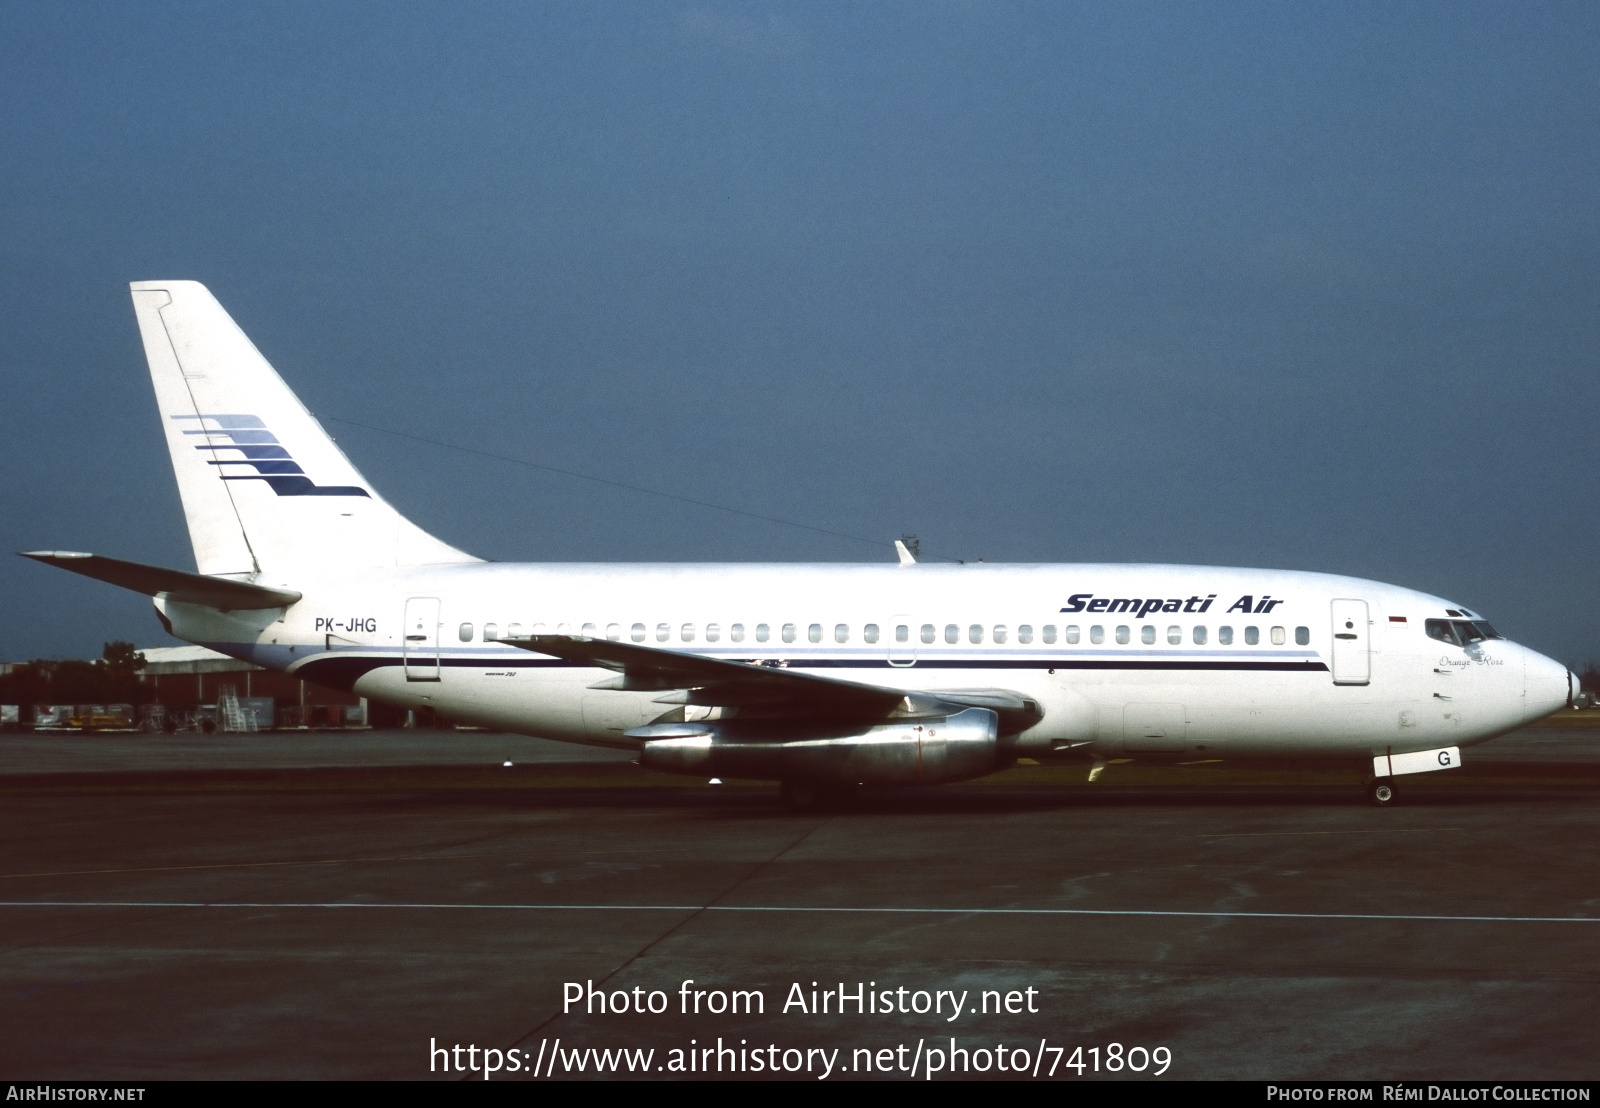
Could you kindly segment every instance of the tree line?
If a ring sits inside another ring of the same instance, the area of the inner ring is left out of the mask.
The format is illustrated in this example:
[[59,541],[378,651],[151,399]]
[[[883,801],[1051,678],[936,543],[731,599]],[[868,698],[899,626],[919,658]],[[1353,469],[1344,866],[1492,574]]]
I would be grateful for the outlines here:
[[80,659],[53,660],[37,659],[15,666],[11,672],[0,677],[0,703],[20,705],[27,719],[33,705],[75,704],[138,704],[150,700],[150,691],[139,681],[139,672],[145,665],[145,658],[128,642],[117,641],[104,643],[101,659],[92,661]]

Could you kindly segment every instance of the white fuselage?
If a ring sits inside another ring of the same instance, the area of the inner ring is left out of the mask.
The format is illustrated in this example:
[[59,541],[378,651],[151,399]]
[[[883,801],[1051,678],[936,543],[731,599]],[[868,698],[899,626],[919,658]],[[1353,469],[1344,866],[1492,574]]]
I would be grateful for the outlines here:
[[365,570],[343,578],[294,581],[305,598],[286,610],[228,613],[166,600],[158,602],[177,635],[233,655],[400,707],[434,709],[446,718],[569,742],[634,746],[624,733],[668,714],[657,693],[592,689],[610,675],[488,639],[547,633],[609,638],[720,659],[763,662],[865,684],[920,691],[1002,688],[1035,700],[1043,719],[1006,740],[1014,752],[1279,757],[1392,754],[1480,742],[1545,716],[1567,703],[1573,689],[1565,666],[1501,638],[1463,646],[1428,636],[1424,621],[1475,618],[1443,598],[1365,580],[1306,572],[1158,565],[476,564]]

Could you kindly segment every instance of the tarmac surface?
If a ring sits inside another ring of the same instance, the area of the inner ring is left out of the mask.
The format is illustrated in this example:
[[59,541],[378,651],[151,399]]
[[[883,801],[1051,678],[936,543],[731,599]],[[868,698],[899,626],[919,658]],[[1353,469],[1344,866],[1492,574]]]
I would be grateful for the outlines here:
[[[1166,1047],[1170,1078],[1491,1079],[1600,1077],[1600,729],[1586,712],[1467,750],[1465,769],[1402,779],[1404,805],[1382,811],[1364,804],[1356,772],[1339,767],[1112,766],[1091,786],[1081,767],[1024,766],[963,786],[870,793],[841,813],[796,815],[779,808],[774,787],[665,777],[636,768],[625,755],[473,731],[239,736],[0,735],[0,1077],[13,1079],[310,1078],[459,1078],[492,1047],[504,1081],[620,1074],[671,1076],[676,1065],[725,1076],[823,1078],[966,1076],[1068,1080],[1154,1075],[1150,1052]],[[591,983],[613,1001],[664,1012],[563,1011],[563,997]],[[761,1012],[726,1011],[736,989]],[[647,1061],[588,1050],[654,1050]]]

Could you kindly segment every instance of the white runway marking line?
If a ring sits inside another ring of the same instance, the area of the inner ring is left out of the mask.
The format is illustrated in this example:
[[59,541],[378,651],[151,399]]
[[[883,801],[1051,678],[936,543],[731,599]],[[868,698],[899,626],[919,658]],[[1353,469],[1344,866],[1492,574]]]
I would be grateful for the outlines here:
[[449,854],[430,852],[405,855],[295,860],[249,863],[217,863],[174,866],[118,868],[0,874],[0,880],[65,876],[88,876],[209,870],[269,868],[301,866],[449,861],[484,859],[503,859],[513,861],[541,860],[548,858],[583,856],[595,854],[666,853],[675,848],[622,848],[601,850],[561,851],[532,854],[497,853]]
[[0,908],[101,908],[184,909],[188,908],[337,910],[350,909],[498,911],[699,912],[829,914],[1015,915],[1199,918],[1350,920],[1440,922],[1549,923],[1600,923],[1600,917],[1554,917],[1379,913],[1275,912],[1113,909],[875,907],[751,906],[709,905],[503,904],[404,902],[220,902],[82,901],[0,901]]
[[1351,835],[1407,833],[1454,832],[1465,831],[1460,827],[1442,827],[1440,828],[1394,828],[1320,831],[1283,831],[1244,833],[1223,833],[1199,835],[1200,839],[1218,839],[1248,837]]

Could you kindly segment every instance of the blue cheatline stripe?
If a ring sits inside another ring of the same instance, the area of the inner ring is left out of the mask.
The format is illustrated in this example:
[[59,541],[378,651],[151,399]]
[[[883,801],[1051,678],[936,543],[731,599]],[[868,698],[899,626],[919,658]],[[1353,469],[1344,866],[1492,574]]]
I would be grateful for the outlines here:
[[[785,659],[796,672],[824,669],[886,670],[891,669],[991,670],[1046,669],[1265,672],[1327,672],[1326,663],[1312,660],[1285,661],[1215,660],[1037,658],[1033,659],[920,659],[914,666],[906,664],[891,665],[887,659],[818,659],[792,657]],[[436,660],[440,667],[470,669],[607,668],[551,658],[493,654],[476,656],[442,655]],[[400,665],[404,660],[399,654],[372,655],[370,648],[350,647],[309,656],[297,669],[320,662],[365,663],[368,669]],[[418,657],[411,660],[412,666],[434,666],[434,657]],[[735,660],[718,656],[715,660]]]
[[235,902],[207,901],[0,901],[0,908],[120,908],[159,909],[221,908],[226,909],[361,909],[560,912],[565,911],[634,912],[711,912],[822,914],[1004,915],[1259,919],[1264,920],[1360,920],[1383,921],[1517,923],[1600,923],[1600,917],[1575,917],[1333,912],[1255,912],[1198,910],[917,907],[746,906],[675,904],[490,904],[419,902]]

